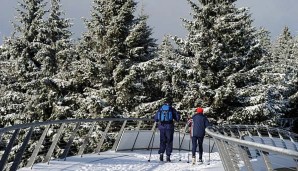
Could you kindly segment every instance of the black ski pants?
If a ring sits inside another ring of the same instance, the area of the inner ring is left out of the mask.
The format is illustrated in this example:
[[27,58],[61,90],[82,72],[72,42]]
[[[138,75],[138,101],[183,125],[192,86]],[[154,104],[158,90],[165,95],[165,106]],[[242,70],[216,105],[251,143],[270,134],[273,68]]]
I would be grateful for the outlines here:
[[202,137],[192,136],[192,155],[193,157],[196,156],[196,151],[198,145],[199,148],[199,159],[202,159],[203,149],[203,141],[204,137]]

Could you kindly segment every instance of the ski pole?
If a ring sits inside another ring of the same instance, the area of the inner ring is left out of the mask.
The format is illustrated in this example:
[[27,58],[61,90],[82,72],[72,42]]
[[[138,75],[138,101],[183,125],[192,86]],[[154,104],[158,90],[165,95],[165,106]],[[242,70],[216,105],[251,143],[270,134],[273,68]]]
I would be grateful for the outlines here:
[[153,132],[153,136],[152,141],[150,153],[149,157],[148,162],[150,162],[152,151],[155,137],[156,127]]
[[207,165],[211,164],[210,163],[210,135],[208,135],[209,139],[209,161]]
[[211,149],[211,153],[212,152],[215,145],[215,143],[214,141]]
[[188,124],[186,124],[184,130],[182,140],[181,139],[179,148],[181,149],[181,147],[184,141],[186,133],[186,131],[188,128]]
[[190,151],[190,147],[191,137],[189,140],[189,148],[188,155],[188,159],[187,163],[189,163],[189,157],[190,153],[189,155]]
[[181,161],[181,154],[180,153],[181,149],[180,140],[180,126],[178,122],[178,127],[179,131],[178,129],[179,133],[179,161]]
[[[191,132],[191,127],[189,127],[189,136],[190,134],[189,141],[189,148],[188,155],[188,159],[187,163],[189,163],[189,156],[191,152],[190,151],[190,144],[192,139]],[[189,124],[187,121],[187,126],[189,126]]]

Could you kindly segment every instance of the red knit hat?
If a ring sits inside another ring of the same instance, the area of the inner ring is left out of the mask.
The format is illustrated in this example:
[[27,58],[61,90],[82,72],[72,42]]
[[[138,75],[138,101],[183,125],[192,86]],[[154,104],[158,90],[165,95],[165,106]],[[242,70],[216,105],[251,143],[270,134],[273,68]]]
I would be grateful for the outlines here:
[[196,109],[197,114],[198,113],[203,113],[203,108],[199,107]]

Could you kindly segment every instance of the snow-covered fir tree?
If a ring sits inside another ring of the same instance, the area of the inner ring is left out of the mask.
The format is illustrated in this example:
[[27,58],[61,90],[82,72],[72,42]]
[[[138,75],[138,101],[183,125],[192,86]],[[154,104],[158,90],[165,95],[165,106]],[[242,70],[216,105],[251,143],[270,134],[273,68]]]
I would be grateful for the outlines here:
[[278,38],[273,47],[272,54],[273,52],[272,57],[273,59],[271,60],[275,60],[277,62],[281,61],[278,59],[280,58],[284,58],[286,59],[291,57],[293,53],[293,42],[294,44],[293,36],[292,36],[288,27],[285,27],[282,32],[282,33]]
[[268,98],[267,107],[269,111],[275,115],[274,118],[285,117],[294,117],[296,114],[296,105],[293,103],[298,89],[297,79],[298,73],[297,50],[297,43],[289,31],[288,27],[285,27],[281,34],[273,45],[272,54],[269,61],[266,65],[266,71],[263,75],[265,81],[266,80],[267,89],[266,94]]
[[262,78],[260,76],[265,71],[263,66],[267,64],[270,60],[271,54],[271,43],[270,39],[269,32],[262,28],[256,32],[256,38],[258,42],[258,46],[260,46],[263,54],[261,60],[257,61],[257,66],[245,72],[236,74],[231,77],[233,82],[236,86],[235,93],[237,96],[234,101],[233,113],[229,119],[236,123],[257,124],[261,122],[266,121],[270,118],[271,113],[266,111],[266,101],[264,98],[264,93],[266,90],[262,82]]
[[[189,0],[193,13],[192,12],[193,21],[184,20],[185,26],[189,33],[186,40],[176,37],[174,38],[178,45],[182,54],[193,58],[194,63],[192,67],[194,69],[193,74],[193,78],[190,82],[186,96],[182,99],[191,99],[187,101],[195,101],[194,107],[199,105],[207,108],[206,113],[211,117],[218,119],[231,120],[235,119],[232,115],[238,112],[235,108],[242,107],[246,107],[237,103],[237,89],[247,85],[248,83],[241,85],[245,76],[239,76],[255,67],[258,61],[263,55],[263,51],[259,45],[256,37],[257,33],[256,29],[252,26],[252,19],[246,8],[236,8],[232,1],[223,0],[215,1],[200,1],[200,5]],[[194,95],[192,98],[188,97],[192,94]]]
[[148,16],[142,14],[137,18],[136,18],[124,43],[127,49],[127,59],[121,60],[120,63],[113,72],[113,76],[117,78],[117,80],[120,75],[120,80],[116,82],[116,105],[128,112],[124,114],[127,116],[132,116],[137,117],[141,114],[132,115],[131,113],[135,112],[139,113],[137,106],[143,103],[151,102],[152,95],[148,95],[148,91],[151,91],[147,85],[147,83],[144,78],[144,69],[139,68],[143,66],[145,62],[153,58],[156,45],[156,40],[152,38],[152,30],[147,24]]
[[7,79],[4,83],[6,88],[1,95],[2,97],[0,101],[1,111],[1,124],[8,126],[7,125],[29,121],[30,122],[36,118],[35,113],[28,112],[28,109],[33,109],[33,102],[38,95],[37,92],[37,88],[39,85],[38,80],[44,59],[37,57],[38,52],[42,49],[43,44],[45,40],[45,36],[40,29],[45,23],[43,20],[45,13],[44,9],[45,5],[42,0],[24,0],[18,3],[19,8],[17,10],[18,13],[17,20],[14,24],[15,31],[11,38],[5,40],[4,46],[7,50],[2,55],[2,59],[5,59],[9,65],[13,66],[7,74]]
[[49,16],[46,23],[46,30],[44,30],[44,31],[47,36],[47,45],[44,51],[45,54],[50,60],[51,61],[49,65],[53,67],[53,69],[48,69],[48,71],[53,71],[51,75],[55,74],[61,70],[61,69],[66,70],[69,64],[72,60],[73,55],[73,51],[71,42],[71,38],[70,38],[72,34],[69,30],[71,26],[70,19],[68,19],[64,18],[64,13],[61,9],[62,5],[60,4],[60,0],[51,0],[51,5],[49,13]]
[[185,108],[179,104],[179,98],[183,93],[186,78],[185,65],[185,58],[180,58],[175,52],[174,48],[170,42],[168,36],[166,36],[160,45],[157,52],[156,57],[146,62],[139,63],[138,65],[134,65],[131,69],[137,77],[136,77],[139,81],[137,85],[139,90],[137,90],[138,94],[142,93],[142,96],[135,96],[142,98],[139,104],[136,104],[134,112],[138,116],[152,117],[156,111],[165,100],[170,100],[174,103],[176,108],[180,110],[181,113]]
[[[86,20],[87,31],[83,35],[82,39],[78,44],[79,61],[76,67],[75,80],[80,80],[78,87],[80,87],[80,92],[73,92],[73,96],[78,97],[78,102],[77,117],[113,117],[118,116],[123,117],[128,117],[130,112],[139,101],[135,90],[140,80],[134,76],[134,72],[131,68],[139,63],[144,62],[152,58],[152,53],[155,46],[155,39],[151,39],[151,30],[147,25],[147,16],[143,15],[139,17],[134,17],[135,8],[137,4],[131,0],[118,0],[114,1],[94,0],[93,2],[90,20]],[[140,91],[138,97],[143,93]]]
[[[293,79],[293,83],[295,84],[296,90],[295,90],[296,92],[292,94],[289,98],[289,103],[291,107],[291,110],[287,113],[285,117],[289,117],[292,118],[297,117],[298,105],[298,74],[296,69],[296,79]],[[297,69],[298,63],[298,35],[296,35],[295,39],[294,37],[293,52],[293,57],[291,62],[295,63],[294,64],[293,66],[296,66]],[[293,131],[297,133],[298,131],[298,125],[297,120],[294,125]]]
[[[266,56],[271,56],[272,50],[272,44],[270,34],[270,32],[264,28],[259,28],[261,29],[257,30],[258,33],[256,35],[259,43],[262,48],[262,49],[264,52],[263,54]],[[264,58],[263,56],[262,61]]]
[[[57,73],[59,69],[58,62],[65,59],[65,48],[69,49],[69,45],[65,45],[70,41],[64,41],[70,37],[70,32],[59,32],[69,26],[68,21],[59,20],[59,5],[57,5],[59,1],[53,0],[51,13],[49,17],[50,20],[45,20],[46,16],[46,3],[42,0],[22,0],[19,4],[17,20],[14,25],[15,31],[13,35],[4,42],[5,51],[1,56],[10,66],[6,74],[5,82],[2,83],[6,89],[0,92],[2,97],[0,101],[1,107],[1,124],[6,125],[19,123],[30,122],[37,120],[46,120],[51,117],[53,105],[58,97],[57,93],[49,89],[49,81],[50,77]],[[58,23],[61,22],[65,22],[63,26],[59,24],[53,27],[53,23]]]
[[60,4],[60,0],[51,0],[51,4],[44,32],[47,36],[47,41],[45,47],[43,48],[42,55],[48,59],[48,62],[46,70],[49,73],[42,80],[46,90],[47,91],[43,91],[48,94],[44,99],[45,103],[47,103],[47,107],[46,110],[50,113],[48,119],[54,120],[55,119],[63,119],[68,117],[72,117],[71,112],[69,112],[69,107],[63,105],[61,100],[64,95],[68,93],[65,84],[64,86],[65,81],[61,79],[61,75],[68,74],[72,68],[70,67],[71,62],[76,60],[76,54],[74,49],[70,38],[72,34],[69,30],[71,26],[70,19],[64,18],[64,13],[61,9],[62,5]]
[[268,40],[268,34],[260,34],[259,41],[265,52],[263,58],[259,61],[258,66],[247,72],[242,74],[245,78],[243,84],[247,84],[242,89],[238,89],[236,93],[239,94],[238,102],[242,105],[247,107],[244,108],[241,107],[237,108],[238,113],[236,113],[232,116],[236,121],[240,122],[244,120],[251,124],[263,122],[263,123],[272,125],[276,124],[276,119],[283,117],[289,117],[295,113],[295,105],[290,102],[291,96],[293,100],[297,89],[297,63],[293,54],[293,39],[287,27],[286,27],[271,49],[268,45],[270,43],[263,43],[269,41],[261,41],[264,40]]
[[160,45],[158,51],[158,56],[155,60],[156,70],[157,71],[153,71],[152,75],[155,75],[157,83],[156,85],[160,84],[161,92],[162,92],[159,96],[159,104],[164,102],[165,99],[170,99],[173,103],[174,107],[178,110],[183,117],[188,118],[188,114],[192,115],[196,106],[198,94],[198,83],[193,80],[195,70],[193,68],[193,56],[186,56],[186,51],[179,51],[171,44],[174,43],[170,40],[170,36],[166,36]]

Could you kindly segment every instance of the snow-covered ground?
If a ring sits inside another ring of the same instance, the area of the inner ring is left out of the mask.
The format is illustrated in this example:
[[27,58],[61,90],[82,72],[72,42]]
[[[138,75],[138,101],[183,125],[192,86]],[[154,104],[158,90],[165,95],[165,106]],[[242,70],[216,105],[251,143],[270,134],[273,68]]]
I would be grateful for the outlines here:
[[94,154],[90,154],[82,156],[84,157],[76,156],[67,158],[66,161],[62,160],[52,160],[49,164],[45,163],[39,163],[34,165],[32,169],[28,168],[22,168],[18,170],[23,171],[86,171],[160,171],[191,171],[195,170],[206,171],[224,171],[218,152],[210,153],[210,165],[209,162],[209,153],[204,152],[203,157],[204,163],[200,165],[196,164],[197,165],[191,165],[191,154],[186,151],[181,151],[179,155],[179,151],[173,151],[171,158],[173,162],[159,162],[159,156],[156,150],[153,149],[150,162],[148,161],[150,152],[149,150],[136,150],[134,151],[129,151],[117,152],[111,151],[100,153],[100,155]]

